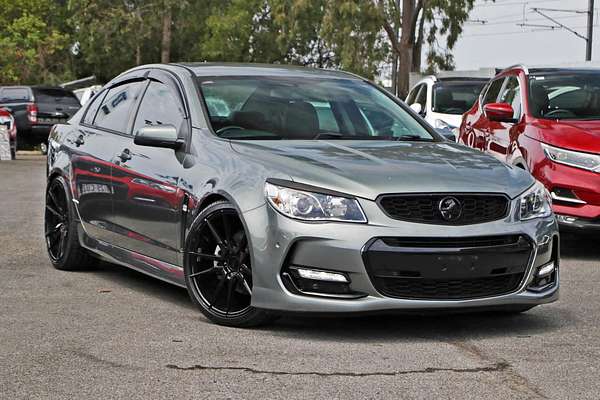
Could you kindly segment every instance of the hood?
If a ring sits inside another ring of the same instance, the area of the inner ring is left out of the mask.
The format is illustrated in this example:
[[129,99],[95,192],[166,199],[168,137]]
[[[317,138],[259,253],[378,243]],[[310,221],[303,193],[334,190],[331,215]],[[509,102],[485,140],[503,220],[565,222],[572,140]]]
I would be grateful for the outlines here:
[[510,167],[483,153],[452,142],[429,143],[378,141],[280,141],[232,141],[232,147],[237,152],[272,170],[274,179],[286,174],[294,181],[338,191],[373,200],[382,193],[429,193],[433,192],[504,193],[514,198],[533,184],[534,180],[528,173],[520,169]]
[[545,143],[562,148],[578,151],[600,154],[600,120],[591,121],[573,120],[538,120],[531,125],[537,128],[539,137],[535,138]]

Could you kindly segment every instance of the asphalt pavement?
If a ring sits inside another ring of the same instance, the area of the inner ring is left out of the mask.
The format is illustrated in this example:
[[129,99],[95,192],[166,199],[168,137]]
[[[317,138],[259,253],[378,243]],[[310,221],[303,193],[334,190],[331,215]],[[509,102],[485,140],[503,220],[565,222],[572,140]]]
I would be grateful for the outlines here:
[[562,236],[561,298],[557,303],[539,307],[518,316],[480,315],[423,317],[389,316],[331,319],[286,317],[269,326],[258,329],[236,329],[217,326],[207,321],[193,306],[186,291],[122,267],[107,264],[86,272],[64,272],[53,269],[46,255],[42,232],[43,196],[45,188],[45,159],[39,156],[21,155],[17,162],[0,162],[0,399],[448,399],[600,399],[600,236]]

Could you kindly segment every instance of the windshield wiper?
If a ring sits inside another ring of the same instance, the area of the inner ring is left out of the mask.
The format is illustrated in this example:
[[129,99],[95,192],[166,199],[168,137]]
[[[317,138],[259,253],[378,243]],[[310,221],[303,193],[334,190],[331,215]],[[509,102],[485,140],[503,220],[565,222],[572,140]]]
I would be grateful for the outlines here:
[[321,132],[316,135],[313,140],[323,139],[346,140],[394,140],[394,136],[381,136],[359,135],[346,135],[336,132],[331,132]]
[[401,135],[394,138],[395,140],[400,141],[411,141],[428,142],[432,142],[434,138],[426,138],[419,135],[407,134],[403,135]]

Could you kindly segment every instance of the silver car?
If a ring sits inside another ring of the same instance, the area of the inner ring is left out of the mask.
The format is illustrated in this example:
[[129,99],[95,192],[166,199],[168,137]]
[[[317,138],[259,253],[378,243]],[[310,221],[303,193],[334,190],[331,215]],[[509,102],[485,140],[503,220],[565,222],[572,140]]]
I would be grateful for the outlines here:
[[46,246],[53,266],[67,270],[89,267],[98,259],[118,263],[188,289],[192,300],[211,321],[235,327],[262,324],[285,312],[333,314],[410,311],[466,311],[489,310],[518,312],[558,299],[559,277],[558,231],[547,191],[525,171],[502,163],[489,156],[444,139],[403,103],[363,78],[348,73],[279,66],[206,64],[150,65],[133,69],[112,80],[66,124],[56,125],[50,135],[45,221]]

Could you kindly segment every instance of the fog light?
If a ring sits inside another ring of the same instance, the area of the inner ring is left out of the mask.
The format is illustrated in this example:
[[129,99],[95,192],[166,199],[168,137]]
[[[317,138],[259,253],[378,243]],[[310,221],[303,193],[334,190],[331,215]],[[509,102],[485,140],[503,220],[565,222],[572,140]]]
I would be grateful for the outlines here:
[[568,224],[575,223],[577,220],[577,218],[564,215],[557,215],[557,220],[562,223],[566,223]]
[[295,269],[300,277],[306,279],[331,282],[348,283],[350,282],[346,275],[341,273],[310,269],[295,267]]
[[540,278],[547,276],[554,272],[555,268],[555,266],[554,262],[552,262],[543,266],[538,269],[537,276]]

